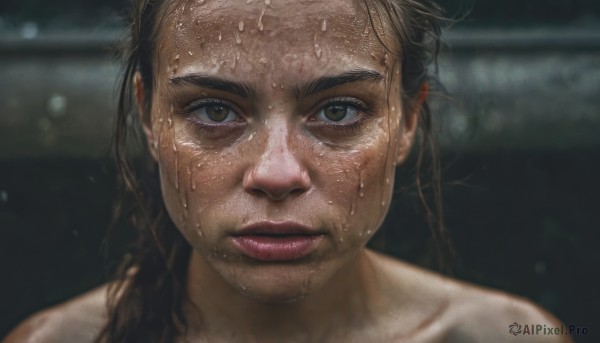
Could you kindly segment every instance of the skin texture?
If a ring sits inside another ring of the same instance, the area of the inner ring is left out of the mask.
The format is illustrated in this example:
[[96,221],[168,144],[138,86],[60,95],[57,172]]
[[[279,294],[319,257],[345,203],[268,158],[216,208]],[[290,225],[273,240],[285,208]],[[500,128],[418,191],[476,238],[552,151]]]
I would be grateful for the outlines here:
[[[189,321],[187,342],[369,342],[477,342],[493,337],[509,342],[516,338],[506,332],[509,324],[519,320],[558,325],[557,321],[538,308],[516,298],[459,283],[367,250],[364,245],[380,226],[390,203],[395,168],[408,156],[416,127],[419,100],[411,113],[402,113],[399,61],[387,54],[370,26],[364,9],[349,1],[305,2],[277,0],[272,2],[250,1],[175,2],[166,8],[158,40],[151,111],[141,115],[149,148],[159,167],[163,198],[172,220],[194,249],[189,266],[187,292],[191,305],[186,309]],[[315,249],[301,259],[285,262],[264,262],[250,258],[232,243],[231,236],[247,225],[263,221],[299,223],[323,234]],[[39,314],[16,330],[5,342],[44,342],[70,334],[97,332],[104,317],[101,290],[62,306]],[[321,78],[361,71],[380,76],[306,94],[309,86]],[[366,105],[362,109],[337,123],[328,122],[323,111],[332,101]],[[223,101],[231,110],[225,123],[210,122],[202,110],[208,99]],[[248,94],[198,85],[198,77],[213,77],[243,85]],[[136,76],[138,100],[142,109],[144,86]],[[89,318],[82,326],[67,325],[69,318]],[[532,337],[531,342],[562,342],[541,337]],[[427,94],[424,86],[420,100]]]
[[[159,165],[163,197],[170,216],[195,250],[191,273],[212,274],[236,291],[264,301],[290,301],[325,286],[340,268],[353,268],[358,253],[383,220],[391,197],[395,161],[406,155],[415,127],[400,129],[401,105],[398,97],[387,98],[386,82],[399,85],[399,74],[390,74],[391,65],[380,62],[385,52],[372,32],[364,35],[364,28],[369,26],[364,15],[362,23],[353,21],[356,11],[353,6],[341,3],[336,6],[288,4],[266,9],[262,19],[263,31],[256,24],[266,5],[253,2],[240,8],[238,3],[207,2],[204,6],[178,8],[167,19],[159,40],[158,74],[151,114],[146,129],[149,144]],[[263,221],[293,222],[324,232],[325,236],[316,251],[300,263],[257,263],[250,261],[232,244],[230,235],[244,226]],[[201,119],[199,111],[185,116],[179,115],[194,102],[209,98],[227,101],[238,113],[231,122],[214,124],[209,133],[194,125]],[[348,119],[361,125],[356,129],[341,125],[327,125],[318,114],[325,102],[346,98],[356,99],[370,107],[369,114],[361,113]],[[298,90],[320,78],[358,70],[366,70],[381,75],[382,80],[353,82],[307,96],[297,95]],[[198,74],[242,83],[253,89],[254,96],[244,97],[172,80]],[[300,10],[319,14],[319,20],[309,21],[295,15]],[[363,46],[375,53],[355,52],[353,46]],[[315,54],[315,39],[327,49]],[[216,33],[198,41],[197,37],[208,30]],[[329,22],[329,30],[322,31],[322,21]],[[346,43],[341,37],[355,37]],[[390,91],[399,94],[397,85]]]

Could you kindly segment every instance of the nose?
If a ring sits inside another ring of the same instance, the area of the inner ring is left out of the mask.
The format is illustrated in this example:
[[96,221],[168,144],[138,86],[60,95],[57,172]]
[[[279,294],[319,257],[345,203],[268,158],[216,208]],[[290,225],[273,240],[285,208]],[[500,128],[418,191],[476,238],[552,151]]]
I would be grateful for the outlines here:
[[247,171],[244,176],[243,185],[243,190],[256,196],[266,197],[274,201],[280,201],[292,195],[299,195],[309,190],[311,186],[311,181],[307,170],[294,154],[290,146],[288,130],[284,122],[276,127],[267,128],[268,135],[266,147],[261,153],[260,157]]

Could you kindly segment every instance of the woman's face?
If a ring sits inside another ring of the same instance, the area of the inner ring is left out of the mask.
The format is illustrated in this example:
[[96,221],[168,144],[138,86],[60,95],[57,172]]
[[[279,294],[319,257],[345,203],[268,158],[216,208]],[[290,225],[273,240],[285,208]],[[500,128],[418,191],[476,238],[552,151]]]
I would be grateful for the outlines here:
[[145,129],[151,151],[158,163],[164,201],[173,221],[205,263],[233,288],[258,299],[269,301],[289,300],[318,289],[352,261],[381,224],[390,203],[395,165],[407,155],[415,125],[403,125],[398,63],[387,54],[373,31],[366,12],[352,1],[180,1],[167,7],[159,32],[154,68],[156,77],[150,120],[145,120]]

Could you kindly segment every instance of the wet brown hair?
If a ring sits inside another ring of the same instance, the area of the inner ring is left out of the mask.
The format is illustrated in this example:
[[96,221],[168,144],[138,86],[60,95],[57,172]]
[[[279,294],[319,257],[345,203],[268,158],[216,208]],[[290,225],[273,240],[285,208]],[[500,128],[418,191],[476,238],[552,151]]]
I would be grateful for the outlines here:
[[[186,274],[191,248],[169,217],[161,197],[157,166],[143,143],[139,116],[134,105],[134,74],[140,73],[144,87],[142,115],[150,115],[154,85],[153,58],[156,53],[156,40],[167,0],[133,0],[130,26],[121,50],[124,60],[124,68],[120,89],[113,148],[118,176],[118,183],[123,195],[115,203],[114,220],[123,217],[128,219],[137,236],[135,245],[120,264],[108,292],[108,320],[96,342],[173,342],[177,336],[185,334],[186,318],[184,314]],[[389,52],[401,59],[403,105],[405,113],[410,113],[418,98],[422,85],[433,83],[428,66],[436,62],[440,39],[441,9],[431,0],[361,0],[366,9],[373,29],[379,23],[397,39],[399,51],[385,47]],[[432,135],[432,125],[429,105],[425,102],[422,107],[419,119],[420,139],[416,164],[416,188],[426,212],[436,253],[437,267],[446,269],[448,247],[441,210],[440,169],[436,145]],[[427,182],[422,179],[422,167],[426,158],[430,159]],[[425,194],[425,188],[432,191],[432,201]],[[109,229],[108,241],[113,232]]]

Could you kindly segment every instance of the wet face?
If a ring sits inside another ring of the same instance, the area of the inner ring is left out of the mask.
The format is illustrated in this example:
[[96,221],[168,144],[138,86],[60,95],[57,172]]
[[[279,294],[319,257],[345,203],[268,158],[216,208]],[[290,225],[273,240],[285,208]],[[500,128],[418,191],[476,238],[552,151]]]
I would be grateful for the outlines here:
[[382,222],[391,198],[395,165],[403,159],[409,148],[414,125],[405,126],[400,99],[400,76],[397,64],[386,52],[375,35],[363,8],[350,1],[253,1],[183,1],[169,6],[158,37],[154,69],[156,80],[151,110],[145,129],[151,151],[159,166],[164,202],[173,221],[203,261],[229,285],[244,294],[267,301],[283,301],[316,291],[352,262]]

